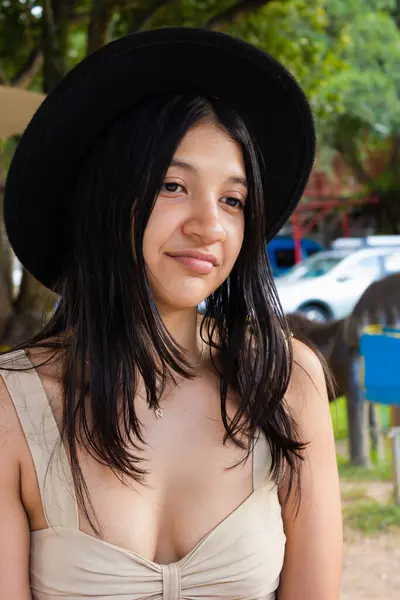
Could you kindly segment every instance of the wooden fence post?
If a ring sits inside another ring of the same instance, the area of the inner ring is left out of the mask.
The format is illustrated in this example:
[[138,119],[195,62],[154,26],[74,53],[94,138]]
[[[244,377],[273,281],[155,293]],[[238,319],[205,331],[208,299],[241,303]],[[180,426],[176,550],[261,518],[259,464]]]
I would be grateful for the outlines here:
[[369,427],[371,442],[372,447],[376,454],[376,460],[378,464],[384,463],[385,459],[385,449],[384,436],[382,424],[382,420],[380,417],[380,405],[375,403],[369,403]]
[[[395,502],[400,505],[400,469],[399,465],[400,461],[400,442],[399,435],[392,435],[392,454],[393,458],[392,469],[392,476],[394,485],[395,497]],[[391,406],[391,415],[390,422],[392,431],[395,432],[400,426],[400,406]]]
[[350,384],[347,397],[347,408],[349,441],[349,456],[353,465],[366,467],[370,465],[370,451],[368,403],[364,401],[360,383],[360,363],[358,355],[352,357]]

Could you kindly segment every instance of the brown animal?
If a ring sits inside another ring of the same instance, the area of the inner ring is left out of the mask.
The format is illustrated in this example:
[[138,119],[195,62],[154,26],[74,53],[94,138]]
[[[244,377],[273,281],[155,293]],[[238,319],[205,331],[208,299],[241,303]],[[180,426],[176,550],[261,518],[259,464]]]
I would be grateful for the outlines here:
[[328,366],[334,380],[335,394],[329,398],[333,400],[348,393],[349,385],[349,374],[348,369],[350,362],[350,350],[345,340],[344,331],[344,320],[333,320],[325,323],[321,322],[312,321],[300,313],[285,315],[290,328],[295,337],[306,342],[322,355]]
[[363,327],[368,324],[378,324],[386,326],[398,326],[400,322],[400,273],[395,273],[375,282],[371,284],[360,298],[350,316],[346,319],[345,328],[345,338],[350,347],[358,351],[359,336]]
[[352,385],[349,381],[351,374],[350,364],[358,353],[359,347],[359,337],[363,327],[369,324],[379,324],[387,326],[397,326],[400,321],[400,273],[395,273],[371,284],[366,290],[357,303],[350,316],[345,319],[328,321],[324,323],[312,321],[300,313],[290,314],[286,317],[293,334],[300,339],[305,339],[315,347],[322,355],[328,364],[336,382],[337,396],[346,395]]
[[[334,393],[330,401],[344,394],[347,398],[347,405],[349,428],[350,456],[353,464],[367,465],[369,461],[367,446],[365,446],[363,405],[356,371],[359,348],[359,339],[362,328],[369,324],[378,324],[388,326],[398,326],[400,319],[400,273],[388,276],[371,284],[360,298],[350,316],[345,319],[323,323],[311,321],[301,314],[293,314],[287,315],[287,321],[294,335],[300,339],[307,341],[319,351],[326,361],[330,369],[336,384]],[[379,429],[375,405],[369,404],[369,425],[373,446],[378,449],[379,441]]]

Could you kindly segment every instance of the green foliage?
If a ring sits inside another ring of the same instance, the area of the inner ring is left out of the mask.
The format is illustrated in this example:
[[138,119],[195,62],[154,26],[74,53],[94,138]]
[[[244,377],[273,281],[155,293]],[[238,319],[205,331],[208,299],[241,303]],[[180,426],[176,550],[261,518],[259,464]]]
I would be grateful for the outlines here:
[[336,20],[340,25],[346,22],[349,22],[361,15],[368,13],[384,12],[391,13],[395,11],[396,7],[396,0],[325,0],[325,7],[331,21]]
[[12,79],[19,68],[27,59],[30,53],[37,45],[41,38],[40,19],[34,15],[38,3],[28,0],[26,2],[6,0],[0,0],[0,71],[6,80]]
[[69,34],[69,40],[67,58],[67,64],[69,69],[70,69],[83,59],[86,55],[87,41],[87,32],[85,28],[79,27],[71,27]]
[[347,411],[346,406],[346,398],[343,396],[335,401],[330,403],[330,409],[333,427],[336,440],[342,440],[347,439],[348,435]]
[[400,506],[393,504],[382,504],[372,500],[364,500],[345,507],[343,512],[344,518],[344,523],[353,528],[358,529],[367,534],[375,534],[384,531],[400,528]]
[[148,28],[171,26],[181,26],[204,27],[216,15],[237,4],[237,0],[175,0],[163,7],[148,21]]
[[328,71],[340,68],[340,63],[326,45],[325,40],[326,17],[323,5],[323,0],[293,0],[289,2],[274,2],[257,11],[230,28],[231,32],[247,40],[265,50],[283,63],[295,76],[301,83],[310,97],[319,87],[321,79],[327,76]]
[[[321,86],[319,96],[313,100],[319,126],[320,140],[325,147],[329,146],[340,151],[350,168],[356,167],[353,174],[364,183],[368,182],[367,188],[379,193],[382,200],[381,211],[390,210],[392,223],[398,219],[392,214],[394,193],[400,186],[398,159],[387,161],[388,167],[386,172],[375,173],[369,171],[366,161],[372,151],[387,151],[393,140],[400,136],[400,34],[396,19],[397,2],[389,0],[353,0],[345,2],[338,0],[326,0],[326,9],[329,19],[327,34],[336,44],[338,55],[345,65],[344,69],[333,75]],[[333,105],[335,110],[325,110]]]
[[7,172],[8,168],[17,145],[17,141],[16,137],[12,137],[8,138],[0,138],[0,172]]
[[367,69],[380,72],[385,75],[392,75],[398,82],[400,77],[398,71],[398,60],[400,56],[399,38],[399,32],[394,21],[387,13],[370,13],[358,15],[351,22],[343,27],[342,36],[344,43],[343,53],[345,58],[353,67],[360,71]]
[[[400,34],[393,20],[388,14],[368,13],[357,17],[349,24],[343,24],[338,40],[337,48],[341,51],[341,57],[347,67],[342,71],[330,77],[321,88],[319,97],[315,104],[318,115],[325,118],[325,127],[329,127],[331,132],[331,141],[334,145],[338,138],[345,132],[353,136],[367,131],[379,137],[400,134],[400,75],[398,67],[400,59]],[[332,98],[336,98],[336,110],[326,113],[323,107],[331,102]],[[345,126],[343,133],[343,118]]]

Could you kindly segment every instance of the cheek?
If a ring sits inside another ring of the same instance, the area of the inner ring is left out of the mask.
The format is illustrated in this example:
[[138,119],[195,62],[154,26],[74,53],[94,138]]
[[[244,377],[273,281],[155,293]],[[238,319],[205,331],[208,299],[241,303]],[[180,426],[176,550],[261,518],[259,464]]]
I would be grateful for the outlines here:
[[227,229],[226,250],[225,258],[231,269],[237,259],[243,244],[244,236],[244,219],[243,221],[235,223]]
[[145,230],[143,238],[143,244],[142,248],[144,260],[147,265],[150,261],[151,263],[152,255],[152,249],[153,245],[149,242],[152,238],[152,230],[150,222],[150,220]]
[[158,210],[156,205],[151,214],[144,233],[143,242],[143,253],[145,261],[149,265],[154,264],[154,262],[160,254],[160,250],[166,243],[170,236],[170,232],[173,227],[166,216],[162,211]]

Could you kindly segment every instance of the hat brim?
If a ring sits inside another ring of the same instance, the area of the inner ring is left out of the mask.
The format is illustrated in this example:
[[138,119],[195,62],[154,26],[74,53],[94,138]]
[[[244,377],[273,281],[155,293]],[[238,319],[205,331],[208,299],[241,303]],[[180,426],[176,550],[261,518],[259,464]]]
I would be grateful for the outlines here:
[[219,98],[237,111],[256,140],[263,156],[266,167],[266,222],[267,240],[274,236],[290,215],[302,195],[313,165],[315,150],[315,134],[312,114],[304,93],[289,72],[273,58],[241,40],[219,33],[206,30],[185,28],[169,28],[144,32],[122,38],[109,44],[85,59],[67,75],[41,105],[26,129],[13,158],[6,182],[4,216],[9,240],[19,260],[40,282],[51,288],[59,276],[68,246],[68,224],[64,216],[78,175],[85,157],[101,135],[120,113],[156,94],[193,92]]

